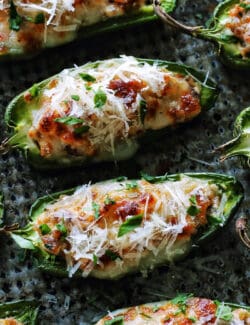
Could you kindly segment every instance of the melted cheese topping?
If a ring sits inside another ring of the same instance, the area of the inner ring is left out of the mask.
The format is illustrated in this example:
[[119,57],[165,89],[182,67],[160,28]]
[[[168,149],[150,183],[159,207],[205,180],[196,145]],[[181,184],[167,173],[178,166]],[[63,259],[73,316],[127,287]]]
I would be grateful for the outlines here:
[[13,318],[8,318],[4,319],[0,319],[0,325],[21,325],[24,324],[18,321]]
[[[223,200],[216,185],[210,184],[206,181],[194,179],[186,176],[179,181],[151,184],[144,180],[137,181],[107,182],[84,186],[75,191],[74,195],[61,197],[58,201],[46,207],[46,210],[34,221],[34,228],[41,238],[41,248],[46,250],[51,254],[63,256],[66,260],[70,278],[78,269],[82,270],[83,277],[89,274],[99,277],[117,277],[130,271],[153,266],[171,261],[188,252],[191,242],[191,238],[199,228],[207,224],[207,213],[215,215]],[[132,229],[121,235],[121,229],[137,217],[136,225],[132,221]]]
[[[102,157],[108,153],[111,157],[122,143],[127,145],[128,141],[137,137],[149,129],[155,130],[187,121],[199,114],[201,110],[199,94],[200,94],[200,85],[189,75],[185,76],[169,71],[163,67],[138,62],[135,58],[125,56],[119,59],[112,59],[69,70],[65,70],[51,80],[40,97],[38,105],[39,109],[33,112],[33,124],[28,136],[39,145],[41,157],[50,158],[71,155],[79,156]],[[56,118],[79,118],[80,123],[73,125],[58,123]],[[84,133],[80,134],[75,131],[83,126],[87,127]],[[28,103],[32,98],[28,92],[25,97]]]
[[110,314],[98,322],[96,325],[105,325],[105,322],[114,319],[119,318],[123,319],[123,324],[126,325],[178,325],[214,325],[249,325],[250,321],[250,312],[244,309],[235,309],[231,314],[231,320],[226,321],[221,312],[218,312],[218,307],[212,300],[201,298],[189,298],[188,300],[180,303],[169,302],[138,306],[136,307],[132,307],[120,312],[118,311]]
[[233,35],[239,39],[240,45],[240,50],[243,57],[248,57],[250,54],[250,1],[248,0],[243,0],[245,1],[240,1],[240,3],[235,5],[232,9],[229,10],[228,14],[228,18],[223,21],[223,24],[226,28],[229,33],[229,35]]
[[80,0],[13,0],[13,5],[15,9],[14,19],[18,22],[12,26],[15,26],[10,28],[9,18],[11,14],[10,1],[6,0],[0,1],[0,54],[14,53],[33,52],[45,47],[51,47],[68,42],[76,38],[79,28],[92,25],[99,22],[104,21],[110,18],[124,15],[131,12],[136,12],[145,4],[145,0],[132,0],[124,1],[116,0],[112,1],[108,0],[89,0],[91,1]]

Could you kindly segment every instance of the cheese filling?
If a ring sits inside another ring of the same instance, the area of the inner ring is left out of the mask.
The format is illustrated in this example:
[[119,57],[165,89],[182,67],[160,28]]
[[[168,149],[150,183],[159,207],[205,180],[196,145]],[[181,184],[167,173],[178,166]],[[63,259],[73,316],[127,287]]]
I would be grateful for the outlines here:
[[145,180],[97,183],[96,185],[86,185],[79,188],[71,195],[62,196],[54,203],[46,207],[45,211],[34,221],[34,229],[40,236],[42,248],[51,254],[64,256],[70,277],[80,268],[82,275],[86,276],[93,271],[104,272],[108,268],[116,268],[118,273],[129,265],[132,269],[141,265],[148,256],[154,257],[155,260],[163,258],[163,262],[172,261],[179,250],[183,254],[188,251],[192,236],[197,233],[199,228],[208,225],[207,215],[212,215],[219,218],[224,214],[217,215],[217,211],[221,211],[221,206],[224,202],[224,198],[217,186],[206,181],[184,176],[181,180],[173,182],[167,181],[162,183],[152,184]]
[[239,1],[241,2],[233,7],[229,10],[227,18],[223,20],[223,24],[225,27],[228,34],[236,37],[236,39],[240,44],[240,51],[243,57],[247,58],[250,54],[250,0]]
[[68,42],[76,38],[79,28],[92,25],[110,18],[122,16],[132,12],[136,12],[145,4],[145,0],[131,0],[123,1],[115,0],[113,1],[107,0],[90,1],[80,0],[10,0],[2,0],[0,4],[0,54],[30,51],[34,51],[44,47],[49,47]]
[[[29,131],[29,137],[39,146],[41,156],[48,158],[71,155],[79,156],[96,157],[108,153],[112,156],[120,145],[134,139],[149,129],[155,130],[187,121],[199,114],[201,110],[200,99],[200,84],[191,76],[172,72],[156,64],[142,63],[132,57],[123,56],[119,59],[112,59],[69,70],[65,70],[51,80],[40,96],[38,105],[40,109],[34,110],[32,127]],[[33,98],[29,92],[24,97],[28,103]]]
[[127,325],[174,325],[178,324],[193,325],[191,324],[200,325],[249,325],[250,321],[250,312],[242,308],[233,309],[224,303],[217,303],[211,300],[203,298],[185,298],[183,295],[165,303],[158,303],[138,306],[129,308],[124,311],[111,313],[98,322],[96,325],[104,325],[109,321],[114,320],[114,324],[116,319],[123,320],[122,324]]

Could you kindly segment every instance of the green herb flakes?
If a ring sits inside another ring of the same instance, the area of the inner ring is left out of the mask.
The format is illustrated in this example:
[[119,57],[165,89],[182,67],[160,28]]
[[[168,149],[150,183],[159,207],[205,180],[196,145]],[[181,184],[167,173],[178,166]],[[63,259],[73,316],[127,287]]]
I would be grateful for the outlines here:
[[222,320],[228,321],[232,320],[233,315],[232,314],[232,309],[228,306],[223,303],[221,303],[217,301],[215,301],[215,303],[217,306],[216,314],[214,315],[220,319],[224,319]]
[[58,229],[61,233],[62,237],[64,237],[64,239],[67,235],[67,229],[64,223],[60,223],[56,225],[57,231]]
[[130,190],[137,189],[138,188],[138,184],[137,181],[133,180],[129,183],[126,183],[125,186],[126,186],[126,190]]
[[100,205],[95,202],[92,202],[92,207],[94,214],[95,219],[98,219],[100,215]]
[[108,196],[107,196],[104,201],[104,204],[107,205],[113,205],[117,202],[116,201],[112,199]]
[[84,81],[91,82],[95,82],[96,80],[94,77],[86,73],[79,73],[79,75]]
[[88,131],[90,128],[91,127],[87,125],[83,125],[83,126],[75,128],[74,131],[75,134],[78,135],[84,134],[84,133],[88,132]]
[[71,98],[76,101],[79,101],[80,99],[79,95],[71,95]]
[[197,200],[195,195],[192,195],[189,200],[191,204],[191,205],[187,210],[188,215],[192,216],[196,216],[200,213],[200,209],[197,206]]
[[93,255],[93,261],[94,265],[97,265],[98,261],[98,257],[94,254]]
[[95,93],[94,100],[95,108],[99,108],[103,107],[106,103],[107,99],[106,93],[100,89]]
[[84,122],[85,121],[80,118],[70,116],[66,116],[64,117],[54,119],[54,121],[62,124],[69,125],[74,125],[79,124]]
[[144,215],[141,214],[133,216],[125,221],[120,227],[118,233],[118,237],[121,237],[126,234],[132,231],[136,228],[140,226],[142,222],[143,218],[143,216]]
[[39,226],[39,228],[41,232],[42,235],[46,235],[50,233],[51,233],[51,229],[47,224],[43,224]]
[[105,321],[104,324],[105,325],[124,325],[124,318],[121,316],[117,316],[119,317],[116,317],[110,320]]
[[22,23],[23,19],[18,13],[17,14],[16,8],[13,1],[10,1],[10,8],[9,27],[10,29],[15,31],[19,31],[21,23]]
[[119,254],[112,251],[108,249],[105,251],[105,255],[110,258],[110,260],[114,261],[119,258],[119,259],[123,260],[122,259]]
[[45,18],[43,13],[38,13],[35,18],[34,21],[35,24],[40,24],[45,22]]

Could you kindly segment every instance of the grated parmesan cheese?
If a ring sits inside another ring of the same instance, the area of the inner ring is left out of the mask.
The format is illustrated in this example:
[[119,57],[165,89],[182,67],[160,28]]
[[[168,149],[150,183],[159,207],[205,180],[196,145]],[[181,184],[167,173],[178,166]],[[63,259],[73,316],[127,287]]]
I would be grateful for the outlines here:
[[[36,222],[41,223],[49,217],[52,221],[55,217],[57,222],[63,221],[67,226],[68,231],[66,239],[69,246],[64,251],[70,278],[80,268],[84,277],[90,274],[97,263],[102,269],[105,265],[98,259],[104,256],[107,249],[117,252],[122,259],[115,262],[116,267],[120,270],[124,267],[124,263],[139,265],[146,254],[152,253],[155,258],[164,255],[165,259],[171,262],[174,249],[178,235],[183,233],[183,229],[187,224],[187,210],[190,205],[190,196],[194,194],[202,194],[205,200],[212,196],[216,197],[215,194],[218,190],[214,185],[209,185],[205,180],[195,180],[185,176],[180,181],[159,183],[153,185],[143,180],[137,182],[138,189],[131,191],[126,189],[127,181],[117,182],[106,182],[90,186],[91,185],[81,187],[72,195],[63,197],[55,203],[51,204]],[[92,205],[94,201],[99,207],[103,206],[103,203],[107,197],[111,197],[119,205],[124,199],[128,199],[130,193],[134,193],[134,200],[142,195],[146,198],[143,208],[144,216],[142,224],[131,231],[118,238],[118,232],[123,220],[120,218],[111,222],[108,217],[93,218],[91,222],[87,221],[94,213]],[[154,198],[153,208],[149,208],[149,196]],[[172,216],[176,218],[175,222],[170,221]],[[215,207],[217,207],[217,201],[213,200]]]

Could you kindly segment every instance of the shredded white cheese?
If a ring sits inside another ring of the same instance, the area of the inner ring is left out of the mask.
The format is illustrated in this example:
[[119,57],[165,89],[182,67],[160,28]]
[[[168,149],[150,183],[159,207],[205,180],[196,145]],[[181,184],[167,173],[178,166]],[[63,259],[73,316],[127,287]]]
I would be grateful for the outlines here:
[[[172,249],[175,244],[177,236],[182,233],[184,228],[187,224],[186,217],[191,195],[196,194],[203,195],[203,200],[207,200],[216,190],[213,185],[209,185],[206,181],[193,179],[188,177],[183,177],[180,181],[159,183],[153,185],[145,181],[138,181],[138,190],[132,191],[126,189],[127,181],[119,182],[106,182],[90,186],[90,185],[79,188],[73,195],[63,197],[55,203],[51,204],[40,218],[57,218],[58,222],[62,221],[69,225],[66,239],[70,248],[64,250],[70,278],[81,267],[83,271],[83,276],[87,276],[93,269],[96,263],[102,267],[103,265],[99,258],[105,255],[106,250],[110,249],[118,253],[122,258],[117,265],[122,268],[123,263],[130,261],[139,265],[140,262],[146,252],[150,252],[156,257],[161,253],[170,261],[173,253]],[[117,202],[127,199],[132,192],[137,199],[141,194],[146,198],[146,202],[144,206],[144,215],[142,224],[126,234],[118,238],[118,232],[121,225],[124,221],[119,218],[111,223],[106,218],[100,224],[97,218],[90,223],[85,221],[90,216],[94,216],[93,205],[93,201],[101,207],[105,199],[110,196]],[[150,194],[154,199],[153,211],[148,211],[149,198]],[[171,217],[176,217],[173,223]]]

